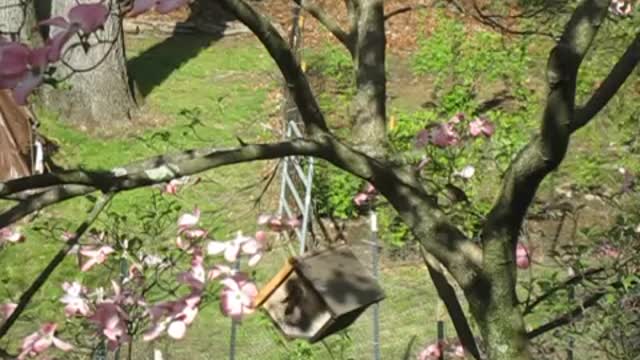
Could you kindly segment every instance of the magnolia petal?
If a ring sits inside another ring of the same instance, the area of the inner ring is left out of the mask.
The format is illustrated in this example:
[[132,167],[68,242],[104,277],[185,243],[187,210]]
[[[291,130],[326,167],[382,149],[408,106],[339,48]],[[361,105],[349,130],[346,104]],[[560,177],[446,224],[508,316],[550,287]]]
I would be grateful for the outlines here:
[[12,303],[6,303],[0,305],[0,319],[4,320],[8,319],[16,308],[18,304]]
[[22,74],[28,70],[28,61],[30,53],[30,49],[26,46],[20,43],[11,42],[11,43],[2,44],[0,47],[0,77],[7,75],[13,75]]
[[185,5],[189,1],[187,0],[159,0],[155,8],[156,12],[157,12],[161,14],[165,14],[175,10]]
[[65,45],[71,38],[75,32],[66,30],[57,33],[53,36],[47,41],[48,53],[48,62],[55,63],[61,59],[63,49]]
[[90,258],[82,265],[81,270],[83,272],[85,272],[91,269],[92,267],[98,263],[96,259],[94,258]]
[[155,4],[157,0],[135,0],[132,9],[128,12],[127,16],[134,17],[143,13],[150,10]]
[[164,332],[166,328],[166,324],[163,322],[159,322],[161,323],[155,323],[152,328],[146,331],[143,335],[143,341],[151,341],[157,338]]
[[250,239],[242,244],[241,248],[243,253],[250,255],[253,255],[257,253],[260,249],[260,245],[256,239]]
[[19,73],[21,74],[5,75],[0,74],[0,89],[12,89],[16,87],[20,82],[23,79],[24,75],[23,73]]
[[257,221],[258,225],[264,225],[268,223],[272,218],[272,216],[267,214],[263,214],[259,216]]
[[194,212],[195,213],[189,213],[181,215],[178,220],[178,225],[183,231],[187,228],[194,226],[198,223],[200,216],[200,210],[196,208]]
[[53,336],[52,342],[53,340],[53,345],[57,348],[65,352],[71,351],[73,348],[73,346],[71,344],[64,341],[58,338],[54,337]]
[[[234,278],[229,278],[229,277],[222,280],[221,279],[221,283],[225,288],[234,292],[240,292],[240,287],[238,283]],[[224,288],[223,291],[225,290]]]
[[255,237],[255,238],[261,246],[264,246],[267,242],[267,233],[264,231],[260,230],[256,232]]
[[92,4],[80,4],[75,6],[69,10],[68,17],[71,22],[79,25],[81,30],[86,34],[94,32],[103,26],[107,19],[109,11],[105,5],[101,3],[94,3]]
[[248,265],[251,267],[252,267],[258,264],[261,259],[263,255],[263,253],[262,252],[258,252],[250,257],[248,261]]
[[516,266],[521,269],[525,269],[529,268],[531,259],[530,260],[530,255],[528,250],[525,245],[521,244],[523,243],[518,243],[516,249]]
[[195,305],[193,306],[188,306],[183,310],[182,314],[184,317],[183,321],[186,325],[190,325],[195,319],[198,313],[198,309]]
[[229,262],[234,262],[236,261],[240,251],[240,243],[233,241],[232,241],[227,244],[224,254],[224,258]]
[[212,280],[217,278],[224,274],[228,275],[232,275],[234,270],[230,267],[225,265],[216,265],[208,272],[207,277],[207,279]]
[[43,26],[53,26],[65,29],[68,29],[70,26],[69,22],[63,17],[59,16],[51,18],[42,21],[38,23],[38,25]]
[[242,316],[243,312],[243,307],[241,302],[237,301],[236,292],[227,290],[223,290],[220,301],[220,306],[221,312],[225,315],[233,318],[238,319]]
[[174,339],[181,339],[185,336],[186,332],[186,324],[182,321],[175,321],[171,322],[167,330],[168,335]]
[[53,343],[53,337],[47,336],[43,336],[38,339],[34,342],[32,346],[33,350],[37,353],[40,353],[49,348]]
[[224,242],[216,241],[210,241],[207,245],[207,253],[210,255],[217,255],[222,253],[226,250],[227,246],[228,245]]

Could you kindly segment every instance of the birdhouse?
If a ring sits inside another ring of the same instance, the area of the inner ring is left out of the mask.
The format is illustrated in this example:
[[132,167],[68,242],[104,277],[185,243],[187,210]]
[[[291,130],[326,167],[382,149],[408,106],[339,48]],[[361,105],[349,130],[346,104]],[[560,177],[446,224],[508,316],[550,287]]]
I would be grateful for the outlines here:
[[286,336],[291,339],[300,338],[315,342],[349,326],[365,311],[368,306],[380,301],[384,298],[384,294],[377,282],[346,246],[340,246],[290,259],[276,275],[260,291],[254,304],[256,308],[263,308]]

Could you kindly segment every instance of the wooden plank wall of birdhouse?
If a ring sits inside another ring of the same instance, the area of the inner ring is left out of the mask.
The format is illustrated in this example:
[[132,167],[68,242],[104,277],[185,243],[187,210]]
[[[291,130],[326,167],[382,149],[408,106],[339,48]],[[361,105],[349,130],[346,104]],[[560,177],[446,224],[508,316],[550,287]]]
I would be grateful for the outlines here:
[[287,337],[292,338],[313,339],[317,333],[327,326],[332,319],[332,315],[324,302],[311,286],[294,272],[291,272],[289,277],[274,291],[264,303],[263,307],[269,314],[271,318],[280,328]]
[[333,314],[339,316],[369,305],[384,299],[384,294],[377,282],[347,247],[343,246],[319,252],[297,260],[295,268],[314,288],[318,292]]

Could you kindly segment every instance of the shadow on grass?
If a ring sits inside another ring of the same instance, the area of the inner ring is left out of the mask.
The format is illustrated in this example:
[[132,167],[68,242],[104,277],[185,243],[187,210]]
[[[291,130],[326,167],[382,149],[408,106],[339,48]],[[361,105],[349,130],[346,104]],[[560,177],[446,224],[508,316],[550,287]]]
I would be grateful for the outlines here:
[[213,35],[199,33],[193,34],[176,34],[156,44],[150,48],[127,62],[128,73],[134,78],[142,97],[146,97],[155,87],[159,85],[173,73],[190,60],[217,41],[222,38],[222,33]]
[[190,5],[190,16],[185,22],[199,28],[198,24],[206,24],[209,31],[214,28],[216,33],[205,33],[199,32],[187,34],[174,33],[172,36],[153,46],[127,62],[128,71],[134,80],[142,96],[146,97],[153,89],[169,77],[172,72],[178,69],[205,49],[222,38],[229,22],[234,21],[235,17],[222,9],[219,5],[212,2],[196,1]]

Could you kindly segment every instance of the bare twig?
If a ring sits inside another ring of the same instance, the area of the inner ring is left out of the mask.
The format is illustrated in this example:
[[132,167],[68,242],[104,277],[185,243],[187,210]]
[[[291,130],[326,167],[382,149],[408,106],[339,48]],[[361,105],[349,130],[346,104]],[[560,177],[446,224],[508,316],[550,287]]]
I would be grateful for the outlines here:
[[323,9],[313,2],[309,0],[294,0],[294,2],[307,12],[321,24],[353,54],[354,50],[353,35],[344,31],[338,23],[323,10]]
[[567,288],[570,286],[580,283],[580,282],[604,271],[603,267],[598,268],[590,269],[579,274],[577,274],[569,278],[557,285],[553,287],[535,299],[529,304],[528,303],[523,311],[523,314],[527,314],[531,313],[534,308],[538,305],[543,302],[554,294],[559,291]]

